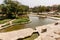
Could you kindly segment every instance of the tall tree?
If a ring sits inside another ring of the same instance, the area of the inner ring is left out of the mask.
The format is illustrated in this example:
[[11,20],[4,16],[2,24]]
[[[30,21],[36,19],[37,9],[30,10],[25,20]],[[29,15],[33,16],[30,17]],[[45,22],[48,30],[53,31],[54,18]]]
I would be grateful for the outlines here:
[[[6,11],[5,13],[7,14],[7,17],[13,17],[13,15],[16,17],[18,16],[18,14],[23,14],[23,12],[27,12],[29,10],[29,7],[28,6],[22,5],[18,1],[6,0],[4,1],[4,7],[5,7]],[[22,12],[22,13],[21,13]]]

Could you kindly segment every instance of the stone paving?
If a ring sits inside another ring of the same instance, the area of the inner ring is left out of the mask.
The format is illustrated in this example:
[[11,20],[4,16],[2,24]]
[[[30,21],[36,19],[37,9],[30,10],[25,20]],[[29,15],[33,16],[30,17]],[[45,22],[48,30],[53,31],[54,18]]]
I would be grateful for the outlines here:
[[60,23],[56,25],[55,24],[54,22],[53,24],[45,25],[40,27],[36,27],[36,29],[38,32],[40,36],[34,40],[60,40]]
[[15,40],[19,38],[24,38],[32,35],[34,31],[35,32],[38,32],[39,33],[39,37],[38,37],[35,39],[33,40],[60,40],[60,24],[59,22],[56,26],[55,23],[52,24],[50,24],[42,26],[36,27],[36,30],[31,29],[33,28],[28,28],[15,31],[3,33],[0,33],[0,39],[5,40]]
[[32,35],[34,31],[35,32],[36,31],[30,28],[26,28],[26,29],[19,30],[10,32],[2,33],[0,33],[0,39],[5,40],[15,40],[19,38],[24,38]]
[[[60,40],[60,21],[58,21],[55,23],[50,24],[37,27],[36,26],[36,30],[31,29],[33,28],[29,28],[18,30],[9,32],[1,33],[0,34],[0,39],[5,40],[15,40],[19,38],[24,38],[32,35],[34,31],[35,32],[38,32],[39,34],[39,36],[35,39],[33,40]],[[57,22],[58,22],[58,23],[57,24]]]

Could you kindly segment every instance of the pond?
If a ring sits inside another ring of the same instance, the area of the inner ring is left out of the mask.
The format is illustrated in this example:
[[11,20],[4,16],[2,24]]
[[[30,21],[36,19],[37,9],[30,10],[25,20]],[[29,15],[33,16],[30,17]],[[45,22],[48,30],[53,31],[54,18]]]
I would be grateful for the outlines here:
[[[19,25],[15,25],[5,29],[0,30],[0,32],[7,32],[11,31],[18,30],[26,28],[31,28],[35,29],[36,27],[48,24],[56,22],[55,21],[55,20],[47,18],[41,18],[41,17],[30,14],[29,16],[28,14],[30,21],[31,19],[31,23]],[[37,38],[38,36],[38,34],[36,33],[34,34],[32,34],[31,37],[23,38],[25,39],[19,39],[22,40],[33,40]]]
[[56,22],[55,21],[55,20],[47,18],[42,18],[38,16],[32,15],[34,14],[30,14],[29,16],[28,14],[30,21],[31,19],[31,23],[20,25],[15,25],[5,29],[0,30],[0,32],[6,32],[10,31],[23,29],[26,28],[31,28],[35,29],[36,27],[48,24]]

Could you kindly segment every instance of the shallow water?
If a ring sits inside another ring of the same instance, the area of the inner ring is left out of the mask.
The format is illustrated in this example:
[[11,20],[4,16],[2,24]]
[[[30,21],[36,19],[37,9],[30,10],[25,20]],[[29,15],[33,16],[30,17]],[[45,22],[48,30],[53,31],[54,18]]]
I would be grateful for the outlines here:
[[[32,22],[27,24],[19,25],[15,25],[5,29],[0,30],[0,32],[6,32],[18,30],[26,28],[31,28],[35,29],[36,27],[48,24],[56,22],[55,21],[55,20],[47,18],[42,18],[37,16],[31,15],[29,15],[29,17]],[[33,40],[38,37],[38,34],[36,33],[34,34],[30,37],[28,37],[21,40]]]
[[26,28],[31,28],[35,29],[36,27],[48,24],[56,22],[55,21],[55,20],[47,18],[42,18],[37,16],[31,15],[29,15],[29,19],[33,22],[27,24],[19,25],[15,25],[5,29],[0,30],[1,32],[5,32],[10,31],[18,30]]

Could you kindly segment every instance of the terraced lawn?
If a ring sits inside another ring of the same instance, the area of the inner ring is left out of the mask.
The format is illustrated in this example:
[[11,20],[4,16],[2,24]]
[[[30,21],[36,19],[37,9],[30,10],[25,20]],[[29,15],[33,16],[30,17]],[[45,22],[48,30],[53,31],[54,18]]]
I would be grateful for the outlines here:
[[12,19],[3,19],[5,20],[0,20],[0,24],[2,24],[11,20]]

